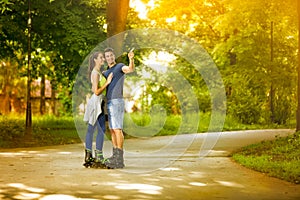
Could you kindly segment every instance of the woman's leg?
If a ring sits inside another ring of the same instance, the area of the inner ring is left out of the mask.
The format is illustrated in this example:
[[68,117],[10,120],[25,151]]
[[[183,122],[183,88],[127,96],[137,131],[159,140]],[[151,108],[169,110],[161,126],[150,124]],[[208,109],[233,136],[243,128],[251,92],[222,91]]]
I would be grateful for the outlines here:
[[96,139],[96,149],[100,151],[102,151],[103,147],[104,139],[105,129],[106,131],[105,124],[105,114],[102,112],[99,116],[97,121],[96,124],[97,122],[97,127],[98,133]]
[[91,151],[92,151],[92,147],[93,137],[95,126],[93,126],[90,124],[88,124],[88,127],[86,135],[85,144],[85,148]]
[[101,113],[98,118],[97,123],[96,121],[98,133],[96,139],[96,143],[95,158],[95,162],[93,166],[93,167],[98,168],[107,168],[105,164],[105,161],[102,149],[103,149],[104,137],[105,126],[104,129],[103,131],[103,124],[105,125],[105,115],[102,113]]

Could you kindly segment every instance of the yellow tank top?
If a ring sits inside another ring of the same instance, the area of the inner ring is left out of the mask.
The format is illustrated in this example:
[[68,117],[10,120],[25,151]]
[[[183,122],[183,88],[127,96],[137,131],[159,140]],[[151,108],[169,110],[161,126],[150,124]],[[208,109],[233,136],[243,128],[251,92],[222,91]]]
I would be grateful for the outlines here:
[[[98,88],[99,88],[104,85],[104,84],[106,81],[106,80],[102,74],[95,70],[93,70],[91,74],[91,83],[93,84],[92,74],[95,73],[98,75],[99,75],[99,77]],[[100,94],[106,95],[106,89]]]

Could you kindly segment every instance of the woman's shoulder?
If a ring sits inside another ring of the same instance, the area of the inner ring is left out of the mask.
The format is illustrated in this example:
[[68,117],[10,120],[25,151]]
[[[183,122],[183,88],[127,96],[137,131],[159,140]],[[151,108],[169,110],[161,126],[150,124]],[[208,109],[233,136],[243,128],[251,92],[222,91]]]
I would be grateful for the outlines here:
[[94,69],[92,70],[92,74],[94,74],[100,75],[102,74],[98,71]]

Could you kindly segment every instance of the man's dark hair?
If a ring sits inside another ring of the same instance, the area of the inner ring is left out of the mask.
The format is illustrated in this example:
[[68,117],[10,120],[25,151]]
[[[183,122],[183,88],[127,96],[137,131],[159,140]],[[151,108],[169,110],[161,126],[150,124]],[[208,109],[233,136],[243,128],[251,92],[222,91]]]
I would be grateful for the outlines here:
[[108,47],[108,49],[107,47],[104,51],[104,53],[109,52],[115,53],[114,52],[113,48]]

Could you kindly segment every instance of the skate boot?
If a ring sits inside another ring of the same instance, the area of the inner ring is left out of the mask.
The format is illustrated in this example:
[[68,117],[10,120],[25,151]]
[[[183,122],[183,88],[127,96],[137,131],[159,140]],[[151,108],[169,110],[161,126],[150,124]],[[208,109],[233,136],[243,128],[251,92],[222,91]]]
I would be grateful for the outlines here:
[[85,149],[85,163],[82,165],[85,166],[87,168],[91,167],[94,161],[94,158],[92,156],[92,151],[88,149]]
[[109,168],[105,165],[105,160],[106,160],[103,155],[103,152],[99,150],[95,150],[95,160],[92,165],[91,167],[94,168],[100,168],[105,169]]
[[114,153],[112,157],[110,158],[112,159],[108,159],[106,163],[105,163],[108,168],[112,169],[116,169],[123,168],[125,167],[124,162],[123,154],[123,150],[118,148],[115,148],[114,151]]
[[105,165],[110,169],[115,169],[116,161],[117,148],[113,147],[112,156],[108,158],[105,162]]
[[123,154],[124,156],[124,152],[123,150],[118,148],[117,151],[117,153],[116,158],[117,156],[116,161],[116,168],[123,168],[125,167],[124,162],[124,158]]

